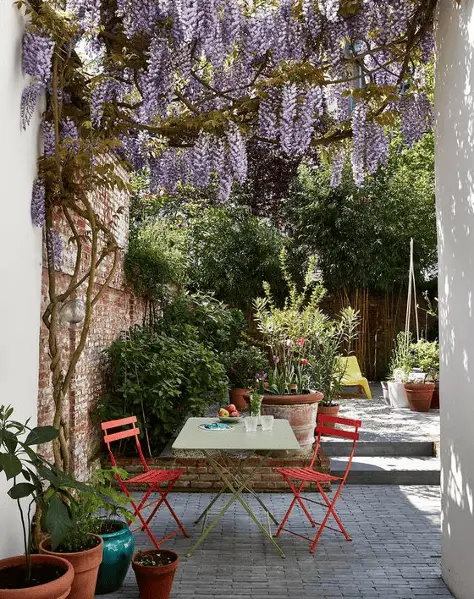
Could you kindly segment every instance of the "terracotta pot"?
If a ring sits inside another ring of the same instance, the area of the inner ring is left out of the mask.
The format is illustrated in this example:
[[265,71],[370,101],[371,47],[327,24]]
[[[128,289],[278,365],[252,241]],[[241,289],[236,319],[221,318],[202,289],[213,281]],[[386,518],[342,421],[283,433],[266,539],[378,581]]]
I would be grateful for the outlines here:
[[312,392],[312,393],[300,395],[293,394],[283,395],[277,395],[265,394],[262,404],[261,411],[261,415],[272,415],[277,419],[287,419],[300,445],[300,451],[297,453],[311,453],[314,440],[314,431],[316,424],[316,420],[318,409],[318,404],[324,396],[319,392]]
[[431,403],[435,385],[434,383],[406,383],[405,388],[410,409],[419,412],[425,412],[429,411]]
[[435,385],[430,409],[438,409],[440,408],[439,397],[439,381],[435,381]]
[[[321,405],[318,406],[318,415],[323,414],[336,417],[338,416],[340,408],[340,404],[336,404],[336,405],[329,406]],[[333,428],[335,427],[335,423],[325,423],[324,426]]]
[[[74,571],[72,565],[65,559],[58,557],[46,555],[32,555],[31,560],[33,565],[49,565],[64,569],[64,574],[58,578],[50,582],[33,587],[18,589],[0,589],[0,599],[66,599],[69,595],[74,577]],[[0,560],[0,570],[25,565],[25,556],[16,556]]]
[[249,394],[249,388],[232,388],[230,392],[230,403],[234,404],[239,412],[248,410],[248,403],[244,396]]
[[155,553],[157,550],[142,551],[137,553],[132,560],[132,567],[135,573],[140,594],[140,599],[168,599],[170,595],[176,570],[179,564],[179,560],[178,556],[175,552],[167,550],[158,550],[161,553],[165,553],[170,555],[168,556],[174,560],[170,564],[163,566],[145,566],[138,564],[135,560],[139,555]]
[[50,540],[46,539],[40,543],[40,553],[64,558],[72,564],[75,575],[70,594],[68,599],[93,599],[96,585],[99,567],[102,561],[103,547],[103,541],[101,537],[97,535],[91,535],[99,539],[100,543],[91,549],[82,552],[66,553],[54,552],[47,548],[50,546]]

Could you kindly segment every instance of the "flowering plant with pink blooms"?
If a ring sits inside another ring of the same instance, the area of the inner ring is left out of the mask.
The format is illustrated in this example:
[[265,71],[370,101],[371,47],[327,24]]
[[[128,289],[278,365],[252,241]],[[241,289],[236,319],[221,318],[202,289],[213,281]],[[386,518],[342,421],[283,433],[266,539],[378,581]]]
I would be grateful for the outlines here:
[[274,394],[309,393],[312,388],[326,394],[330,402],[335,388],[338,354],[349,347],[355,337],[359,314],[350,308],[345,308],[338,319],[331,319],[320,309],[320,302],[327,293],[317,272],[316,257],[310,257],[303,288],[300,292],[289,274],[286,262],[286,253],[283,249],[280,256],[283,275],[288,289],[288,294],[283,306],[279,308],[273,298],[269,285],[264,283],[265,297],[254,300],[255,318],[258,329],[270,351],[272,358],[267,381],[260,381],[260,390]]

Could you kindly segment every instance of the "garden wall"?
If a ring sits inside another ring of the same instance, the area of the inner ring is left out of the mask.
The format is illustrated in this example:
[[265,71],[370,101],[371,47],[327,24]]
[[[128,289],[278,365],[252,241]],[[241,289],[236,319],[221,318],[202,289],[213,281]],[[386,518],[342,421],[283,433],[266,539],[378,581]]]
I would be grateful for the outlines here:
[[[120,332],[143,320],[145,306],[143,300],[135,297],[125,285],[123,267],[124,249],[120,249],[119,266],[110,286],[95,306],[92,315],[91,326],[85,348],[77,366],[63,415],[67,427],[73,470],[80,479],[88,478],[91,458],[97,455],[98,440],[98,427],[91,422],[90,415],[103,390],[103,349],[110,345]],[[100,194],[94,198],[102,218],[111,225],[121,248],[125,248],[127,244],[129,224],[128,220],[129,200],[127,194],[118,192]],[[41,424],[51,424],[53,417],[52,387],[48,349],[48,331],[42,323],[40,342],[40,371],[38,409],[38,419]],[[75,255],[72,246],[68,245],[68,229],[59,221],[54,224],[62,234],[63,247],[62,274],[58,278],[60,289],[65,288],[68,284],[74,263]],[[72,325],[63,324],[60,336],[63,349],[69,358],[78,342],[80,331]],[[42,314],[48,303],[48,271],[44,267],[42,283]],[[101,266],[97,281],[96,291],[104,280],[111,263],[106,260]],[[85,231],[85,224],[77,221],[78,230]],[[79,289],[77,297],[84,297],[85,287]]]

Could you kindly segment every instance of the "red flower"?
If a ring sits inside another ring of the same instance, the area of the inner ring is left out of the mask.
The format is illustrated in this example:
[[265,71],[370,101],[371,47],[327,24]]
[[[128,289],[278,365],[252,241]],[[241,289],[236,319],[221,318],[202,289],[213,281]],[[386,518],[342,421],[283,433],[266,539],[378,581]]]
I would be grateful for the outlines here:
[[298,341],[298,343],[299,347],[303,347],[306,341],[306,339],[304,338],[300,338]]
[[308,360],[305,358],[304,358],[300,360],[300,364],[303,366],[307,365],[308,364]]

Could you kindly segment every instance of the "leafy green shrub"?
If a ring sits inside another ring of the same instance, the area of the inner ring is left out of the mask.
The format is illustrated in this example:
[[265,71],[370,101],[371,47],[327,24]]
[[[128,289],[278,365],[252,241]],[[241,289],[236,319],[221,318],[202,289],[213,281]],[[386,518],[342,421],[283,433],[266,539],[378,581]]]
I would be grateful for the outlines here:
[[108,359],[107,386],[108,390],[101,400],[96,413],[100,419],[116,419],[133,414],[137,416],[148,441],[149,449],[155,454],[164,447],[184,418],[190,416],[202,416],[208,405],[225,397],[228,383],[224,368],[210,347],[197,339],[193,328],[182,329],[179,339],[169,336],[152,327],[136,327],[117,340],[105,351]]
[[364,287],[375,290],[388,291],[406,284],[410,238],[414,238],[416,276],[422,280],[426,274],[433,276],[437,263],[437,246],[435,209],[433,136],[429,133],[412,149],[401,149],[400,138],[395,137],[392,143],[387,167],[380,167],[374,176],[369,177],[362,188],[357,188],[353,181],[350,163],[346,164],[341,184],[337,189],[330,186],[331,175],[329,166],[301,167],[290,196],[285,205],[284,222],[289,234],[294,237],[295,253],[303,260],[309,254],[317,254],[325,284],[330,292],[344,288]]
[[240,388],[249,388],[256,382],[256,374],[268,368],[268,358],[262,350],[245,342],[242,342],[232,351],[222,355],[222,360],[225,366],[231,387]]
[[180,337],[188,338],[191,328],[196,338],[210,347],[218,353],[232,351],[237,345],[245,328],[245,319],[241,310],[228,308],[225,304],[217,300],[213,296],[200,293],[181,293],[164,309],[162,319],[155,324],[164,334]]
[[166,294],[166,286],[181,286],[187,282],[188,263],[185,230],[176,228],[167,221],[161,220],[144,226],[138,229],[132,234],[125,260],[125,272],[128,282],[136,294],[152,300],[162,299]]
[[190,223],[191,280],[197,289],[214,293],[216,298],[232,306],[244,309],[249,309],[255,296],[262,293],[262,282],[266,280],[276,283],[282,280],[279,265],[279,253],[284,244],[284,237],[273,227],[265,221],[254,216],[244,207],[238,208],[208,208]]
[[436,380],[439,376],[439,345],[438,341],[429,342],[421,338],[419,341],[410,345],[410,350],[412,357],[413,366],[419,368],[429,377]]

